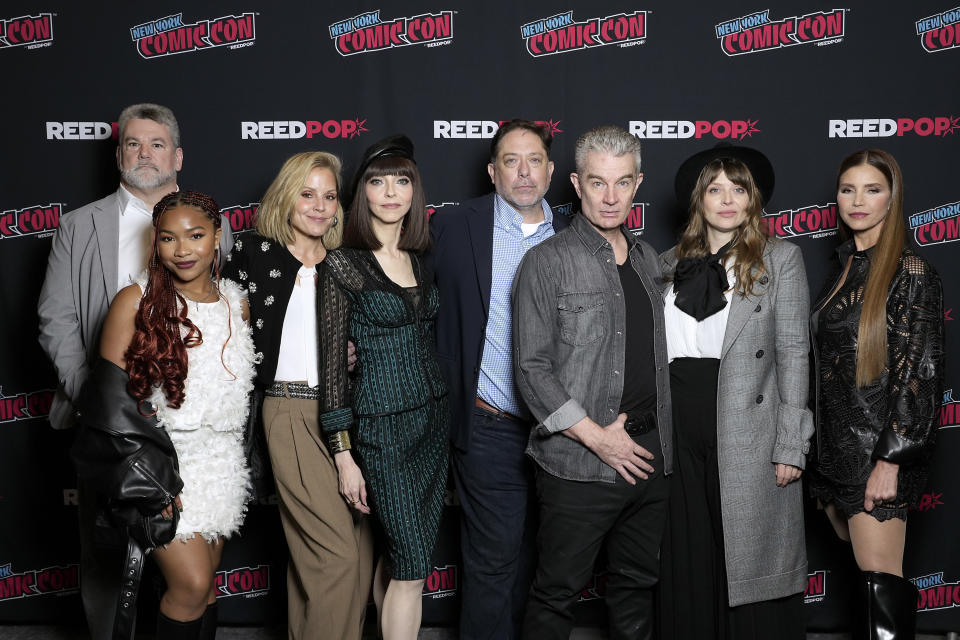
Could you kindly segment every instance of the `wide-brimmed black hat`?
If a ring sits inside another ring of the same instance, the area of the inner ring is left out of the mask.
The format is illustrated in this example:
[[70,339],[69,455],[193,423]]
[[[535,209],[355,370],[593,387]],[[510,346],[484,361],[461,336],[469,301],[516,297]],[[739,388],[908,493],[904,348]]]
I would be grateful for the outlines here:
[[756,149],[722,142],[712,148],[696,153],[683,162],[676,174],[674,187],[678,203],[685,211],[688,207],[691,195],[696,185],[703,168],[712,161],[719,158],[731,158],[741,161],[748,167],[759,190],[764,205],[770,200],[775,186],[775,175],[772,165],[766,156]]
[[352,198],[355,195],[361,179],[368,166],[377,159],[388,157],[399,157],[414,161],[414,146],[412,142],[406,135],[396,134],[377,141],[365,150],[358,167],[353,177],[350,194]]

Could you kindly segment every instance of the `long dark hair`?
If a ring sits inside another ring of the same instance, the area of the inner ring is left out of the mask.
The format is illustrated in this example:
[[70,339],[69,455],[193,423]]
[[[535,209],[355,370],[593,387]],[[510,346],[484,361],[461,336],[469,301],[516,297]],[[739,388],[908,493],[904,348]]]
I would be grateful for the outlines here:
[[[155,232],[152,254],[148,266],[148,278],[135,319],[135,333],[124,355],[129,379],[128,390],[141,404],[149,399],[155,387],[161,387],[169,407],[178,409],[184,401],[184,381],[187,375],[188,361],[186,349],[201,344],[203,339],[200,329],[188,318],[186,301],[174,285],[171,272],[162,265],[159,256],[156,228],[160,219],[166,211],[177,206],[190,206],[202,211],[213,224],[215,230],[221,228],[220,208],[211,196],[195,191],[180,191],[165,195],[153,209],[153,224]],[[219,283],[218,249],[211,268],[215,284]],[[186,328],[186,335],[181,335],[181,327]]]
[[374,234],[371,222],[371,212],[364,187],[371,178],[391,175],[407,177],[412,181],[413,189],[411,206],[403,222],[403,231],[397,248],[421,253],[430,247],[430,240],[426,202],[421,179],[416,163],[410,159],[396,156],[385,156],[370,162],[356,186],[343,235],[343,245],[350,247],[377,251],[382,245]]

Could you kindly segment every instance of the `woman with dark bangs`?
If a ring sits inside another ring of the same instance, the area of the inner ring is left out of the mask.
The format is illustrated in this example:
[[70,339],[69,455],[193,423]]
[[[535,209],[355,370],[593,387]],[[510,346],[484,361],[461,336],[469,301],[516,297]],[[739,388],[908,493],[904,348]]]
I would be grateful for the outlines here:
[[943,372],[943,306],[941,282],[934,268],[905,245],[902,174],[896,160],[887,152],[873,149],[856,152],[844,159],[837,174],[837,201],[844,233],[851,238],[837,249],[838,258],[815,307],[811,325],[815,337],[818,441],[817,458],[810,484],[812,494],[825,509],[839,537],[851,542],[857,564],[863,573],[862,589],[866,592],[866,622],[856,621],[854,635],[872,638],[914,638],[917,588],[902,576],[907,511],[918,504],[925,483],[934,443]]
[[246,300],[237,284],[219,277],[219,244],[221,217],[216,201],[204,194],[188,190],[169,194],[159,201],[152,214],[155,232],[153,253],[146,272],[133,284],[120,291],[111,305],[101,339],[101,357],[129,373],[128,388],[143,415],[153,414],[172,442],[183,488],[162,511],[163,519],[174,519],[173,508],[180,510],[175,539],[152,552],[168,585],[160,604],[156,637],[167,639],[213,639],[217,624],[214,578],[223,550],[223,540],[240,529],[244,517],[250,484],[241,438],[247,415],[247,398],[253,384],[253,350]]
[[353,198],[343,239],[344,248],[329,254],[326,261],[349,310],[349,338],[355,343],[358,361],[352,408],[355,417],[354,444],[367,485],[367,501],[381,528],[387,551],[378,564],[373,588],[384,639],[416,639],[420,625],[423,582],[432,570],[431,556],[436,541],[447,476],[447,391],[434,356],[433,324],[438,308],[438,293],[419,256],[430,245],[425,199],[410,140],[402,135],[379,141],[366,150],[353,182]]
[[812,413],[807,409],[808,384],[807,281],[798,247],[766,236],[761,210],[773,191],[774,169],[762,153],[745,147],[722,146],[692,155],[680,168],[675,183],[678,201],[689,209],[689,219],[677,246],[660,256],[669,285],[664,299],[676,453],[670,491],[667,529],[661,556],[661,638],[754,640],[806,637],[802,598],[807,576],[800,477],[813,431]]

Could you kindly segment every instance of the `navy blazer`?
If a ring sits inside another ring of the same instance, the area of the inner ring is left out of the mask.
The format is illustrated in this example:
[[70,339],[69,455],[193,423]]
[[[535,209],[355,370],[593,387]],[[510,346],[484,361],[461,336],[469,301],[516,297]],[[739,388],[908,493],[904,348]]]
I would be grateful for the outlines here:
[[[436,323],[436,350],[437,360],[448,384],[451,423],[450,436],[454,445],[464,451],[468,449],[472,431],[472,421],[483,349],[492,282],[494,193],[455,206],[442,208],[432,215],[430,226],[433,245],[426,257],[439,291],[440,305]],[[556,232],[569,225],[569,218],[554,211],[553,225]]]

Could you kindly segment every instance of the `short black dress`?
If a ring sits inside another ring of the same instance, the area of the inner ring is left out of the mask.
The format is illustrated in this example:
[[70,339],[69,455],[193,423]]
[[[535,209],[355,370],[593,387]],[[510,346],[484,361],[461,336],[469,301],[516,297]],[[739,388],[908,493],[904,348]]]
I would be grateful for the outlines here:
[[[932,267],[908,248],[903,251],[887,297],[888,351],[886,369],[879,379],[860,389],[856,384],[856,364],[859,318],[874,248],[856,252],[852,239],[838,249],[839,262],[815,305],[812,323],[816,353],[817,421],[818,444],[809,480],[811,494],[825,504],[832,503],[848,518],[863,511],[866,483],[878,457],[900,464],[896,498],[877,505],[870,514],[880,521],[896,518],[906,520],[908,508],[917,504],[925,484],[934,441],[942,387],[943,349],[943,317],[941,281]],[[851,268],[839,290],[824,304],[851,256]]]

